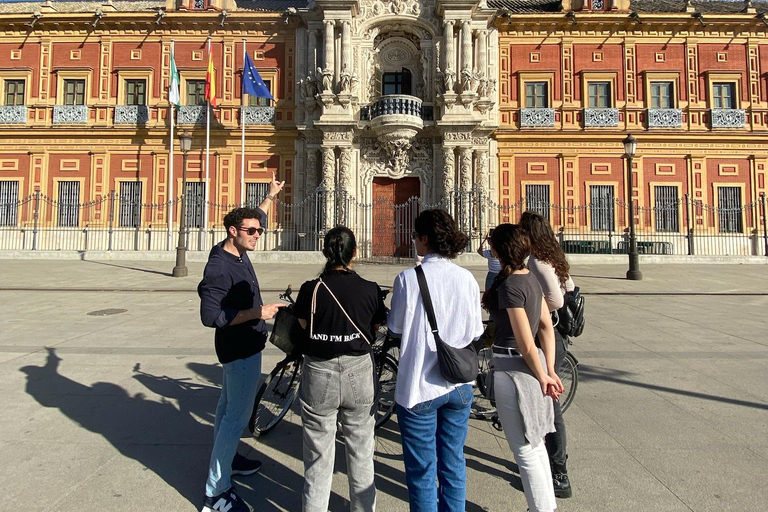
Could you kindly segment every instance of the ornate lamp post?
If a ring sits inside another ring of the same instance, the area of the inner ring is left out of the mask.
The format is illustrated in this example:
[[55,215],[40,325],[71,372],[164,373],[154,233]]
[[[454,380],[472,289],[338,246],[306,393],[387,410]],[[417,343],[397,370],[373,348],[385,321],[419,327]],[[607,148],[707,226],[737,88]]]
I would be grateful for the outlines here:
[[182,186],[178,244],[177,243],[176,265],[173,269],[172,274],[173,277],[184,277],[188,275],[188,269],[185,261],[187,248],[186,247],[184,234],[186,230],[186,181],[187,159],[188,153],[191,148],[192,137],[185,129],[179,136],[180,149],[183,157],[182,170]]
[[629,268],[626,274],[626,278],[630,280],[642,280],[642,273],[639,268],[639,257],[635,232],[635,224],[633,211],[632,192],[632,161],[636,151],[637,141],[630,133],[623,141],[624,149],[627,162],[627,173],[626,177],[627,189],[627,211],[629,227],[629,249],[628,253],[629,259]]

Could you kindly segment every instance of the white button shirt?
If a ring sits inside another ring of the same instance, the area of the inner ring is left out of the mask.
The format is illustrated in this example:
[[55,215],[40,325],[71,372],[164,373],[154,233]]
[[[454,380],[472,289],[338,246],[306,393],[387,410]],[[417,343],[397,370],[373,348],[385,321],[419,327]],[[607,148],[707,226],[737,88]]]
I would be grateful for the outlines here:
[[[394,281],[391,305],[387,324],[390,331],[401,336],[400,356],[395,399],[397,403],[406,408],[447,394],[461,384],[450,383],[441,376],[438,365],[435,342],[423,303],[415,270],[410,268],[400,273]],[[422,264],[436,316],[437,325],[442,340],[453,347],[461,348],[479,337],[483,331],[478,283],[469,271],[438,255],[428,254]]]

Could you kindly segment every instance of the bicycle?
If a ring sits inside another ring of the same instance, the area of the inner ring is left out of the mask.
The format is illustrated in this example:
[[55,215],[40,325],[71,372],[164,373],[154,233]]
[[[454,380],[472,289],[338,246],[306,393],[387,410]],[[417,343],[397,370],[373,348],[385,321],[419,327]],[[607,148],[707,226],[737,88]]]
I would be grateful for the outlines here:
[[[257,392],[254,407],[249,423],[249,429],[254,438],[272,431],[289,411],[296,399],[300,387],[304,356],[298,352],[289,354],[276,365]],[[397,377],[397,359],[388,352],[398,344],[383,331],[372,346],[377,378],[376,393],[375,428],[381,427],[393,414],[395,406],[394,396]],[[279,295],[280,299],[289,303],[292,308],[295,303],[292,297],[292,287],[289,285],[285,292]]]

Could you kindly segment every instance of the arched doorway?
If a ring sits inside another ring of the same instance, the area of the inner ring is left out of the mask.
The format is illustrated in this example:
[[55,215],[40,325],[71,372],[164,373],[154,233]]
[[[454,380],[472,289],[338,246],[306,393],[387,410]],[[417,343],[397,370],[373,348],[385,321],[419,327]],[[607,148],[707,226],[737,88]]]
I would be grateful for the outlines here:
[[410,235],[413,229],[413,222],[419,212],[419,206],[420,182],[418,178],[407,178],[395,179],[383,177],[375,177],[373,181],[372,256],[377,257],[408,257],[411,253],[411,240]]

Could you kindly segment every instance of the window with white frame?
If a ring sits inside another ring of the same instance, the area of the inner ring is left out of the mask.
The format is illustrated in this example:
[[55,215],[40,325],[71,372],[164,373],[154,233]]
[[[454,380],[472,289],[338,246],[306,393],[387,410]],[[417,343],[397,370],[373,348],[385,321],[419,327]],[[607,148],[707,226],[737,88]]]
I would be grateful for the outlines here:
[[141,221],[142,182],[138,181],[131,182],[125,181],[120,183],[120,192],[119,197],[120,201],[119,216],[119,227],[140,227]]
[[614,231],[614,185],[590,185],[590,218],[592,230],[599,231]]
[[270,184],[268,183],[246,183],[246,206],[252,208],[258,207],[264,199],[268,193]]
[[185,197],[186,209],[186,224],[188,228],[200,228],[203,224],[204,210],[205,206],[204,195],[204,182],[186,182],[186,189]]
[[596,81],[588,83],[588,106],[591,108],[611,108],[612,103],[611,92],[611,83],[608,81]]
[[18,200],[19,196],[19,181],[10,180],[6,181],[0,181],[0,226],[17,226],[17,218],[19,206]]
[[734,82],[715,82],[712,84],[713,90],[713,108],[718,109],[736,109],[735,84]]
[[58,184],[58,226],[63,227],[76,227],[79,225],[80,197],[80,181],[60,181]]
[[85,105],[85,90],[86,80],[82,79],[65,79],[63,83],[64,91],[64,105],[69,105],[71,106],[76,105],[80,106]]
[[719,231],[722,233],[743,233],[742,214],[741,188],[732,186],[720,186],[718,189],[718,209]]
[[125,97],[126,105],[137,106],[142,106],[146,105],[146,96],[147,80],[143,79],[127,79],[125,82]]
[[5,102],[4,105],[9,106],[23,106],[25,103],[24,97],[25,91],[25,79],[12,79],[10,80],[4,80],[4,98]]
[[525,187],[525,191],[526,209],[540,214],[548,220],[550,219],[550,186],[545,184],[527,184]]
[[655,186],[654,189],[655,202],[654,206],[655,214],[655,223],[656,231],[661,232],[679,232],[679,209],[678,186]]
[[525,82],[525,108],[548,108],[548,83],[545,81],[538,81],[534,82]]
[[669,109],[674,108],[674,89],[672,81],[657,81],[655,82],[651,82],[651,108],[660,109]]

